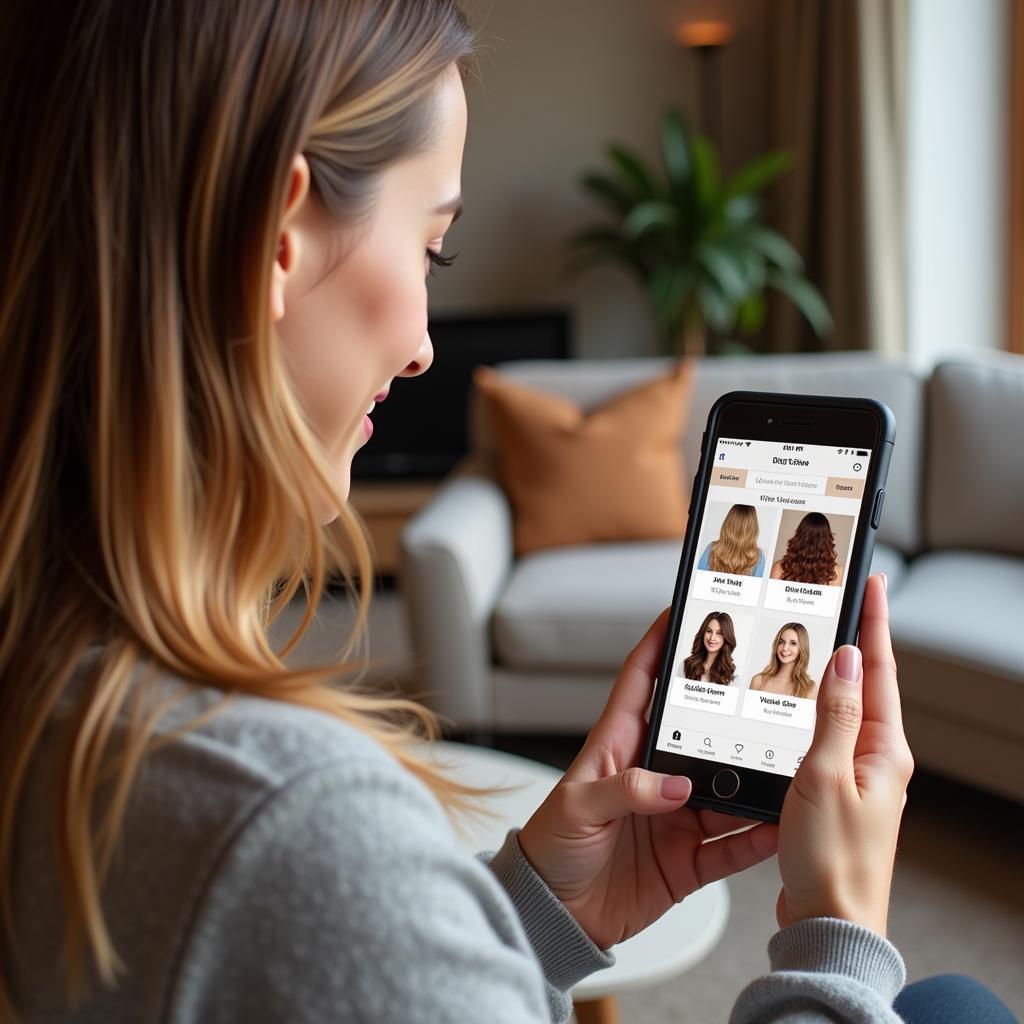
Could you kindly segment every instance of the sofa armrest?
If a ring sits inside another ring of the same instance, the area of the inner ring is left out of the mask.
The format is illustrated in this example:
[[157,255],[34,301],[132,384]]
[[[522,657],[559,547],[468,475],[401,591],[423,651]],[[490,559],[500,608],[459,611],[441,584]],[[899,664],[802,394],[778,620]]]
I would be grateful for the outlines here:
[[491,664],[490,620],[513,563],[513,521],[507,497],[494,480],[474,474],[452,478],[401,533],[402,565],[400,583],[412,635],[421,690],[432,707],[459,727],[487,727],[493,723],[493,695],[490,682]]

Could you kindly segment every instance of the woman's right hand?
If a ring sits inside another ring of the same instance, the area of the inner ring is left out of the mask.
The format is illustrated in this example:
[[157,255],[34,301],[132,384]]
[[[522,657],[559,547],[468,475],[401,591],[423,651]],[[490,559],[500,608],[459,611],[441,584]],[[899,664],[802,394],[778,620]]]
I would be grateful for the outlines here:
[[897,836],[913,761],[903,730],[896,671],[890,640],[885,582],[881,576],[871,576],[867,584],[860,624],[859,647],[844,646],[835,652],[819,688],[814,737],[788,791],[781,814],[778,857],[783,886],[776,907],[780,928],[806,918],[824,916],[846,919],[885,935]]

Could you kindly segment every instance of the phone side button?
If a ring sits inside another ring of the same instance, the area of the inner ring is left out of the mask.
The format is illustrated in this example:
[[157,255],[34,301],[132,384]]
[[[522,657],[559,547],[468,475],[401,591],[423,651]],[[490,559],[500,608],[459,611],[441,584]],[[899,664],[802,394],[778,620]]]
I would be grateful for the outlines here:
[[740,786],[740,780],[738,774],[734,771],[730,769],[723,769],[716,774],[712,780],[712,789],[715,795],[723,799],[729,799],[736,795]]
[[871,525],[875,530],[879,527],[883,503],[884,503],[885,491],[883,487],[876,493],[871,518]]

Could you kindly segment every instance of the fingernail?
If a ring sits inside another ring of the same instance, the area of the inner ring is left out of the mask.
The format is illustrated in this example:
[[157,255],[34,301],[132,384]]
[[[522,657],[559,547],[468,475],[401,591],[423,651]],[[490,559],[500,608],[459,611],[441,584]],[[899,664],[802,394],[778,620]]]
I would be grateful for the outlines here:
[[680,800],[689,795],[691,787],[690,780],[683,776],[666,776],[660,781],[659,788],[659,794],[662,798],[670,800]]
[[835,673],[841,680],[856,684],[859,680],[862,663],[861,653],[857,647],[847,645],[840,648],[837,654],[835,665]]
[[887,574],[883,572],[884,573],[880,573],[881,579],[883,584],[883,588],[884,588],[886,592],[888,587]]

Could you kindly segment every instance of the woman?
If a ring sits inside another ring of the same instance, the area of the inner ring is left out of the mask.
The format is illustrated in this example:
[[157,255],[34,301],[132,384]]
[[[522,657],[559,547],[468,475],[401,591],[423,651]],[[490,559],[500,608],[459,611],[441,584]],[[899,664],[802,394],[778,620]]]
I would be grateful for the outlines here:
[[728,613],[714,612],[708,614],[694,637],[691,653],[683,662],[683,674],[686,679],[723,685],[729,685],[735,677],[735,666],[732,656],[736,643],[734,624]]
[[[570,986],[611,959],[608,948],[645,927],[695,888],[775,854],[782,871],[776,973],[754,983],[737,1004],[743,1019],[772,1020],[795,998],[822,1020],[850,993],[887,1021],[904,966],[883,934],[895,841],[911,760],[902,732],[881,581],[873,579],[865,599],[865,735],[858,745],[825,714],[777,827],[686,808],[689,782],[636,769],[667,614],[662,614],[627,660],[602,715],[573,766],[534,816],[491,857],[462,854],[447,816],[473,797],[420,760],[409,741],[432,717],[414,704],[371,694],[352,679],[373,576],[365,539],[346,503],[351,460],[373,429],[366,416],[397,376],[415,377],[431,365],[424,282],[458,210],[471,34],[451,0],[105,0],[48,11],[46,0],[7,0],[0,15],[0,116],[11,151],[0,163],[2,246],[0,458],[0,1019],[83,1021],[536,1021],[568,1018]],[[281,661],[313,616],[326,574],[338,565],[359,593],[358,627],[337,664],[291,670]],[[311,610],[284,651],[271,648],[265,627],[302,585]],[[861,701],[859,651],[841,649],[826,684],[835,700]],[[844,850],[844,858],[816,858],[818,848]]]
[[815,700],[819,685],[806,673],[810,655],[809,637],[805,627],[798,622],[784,624],[776,634],[769,663],[762,671],[754,676],[751,682],[751,689]]
[[803,517],[788,542],[785,555],[774,563],[770,575],[773,579],[821,585],[840,586],[843,576],[843,566],[838,563],[834,532],[827,517],[821,513],[811,512]]
[[763,576],[765,564],[765,553],[758,547],[759,527],[756,510],[752,505],[737,504],[732,506],[723,521],[718,538],[706,547],[698,563],[698,569],[740,575]]

